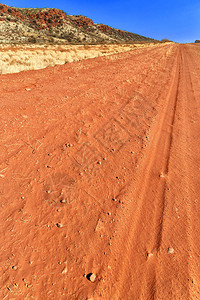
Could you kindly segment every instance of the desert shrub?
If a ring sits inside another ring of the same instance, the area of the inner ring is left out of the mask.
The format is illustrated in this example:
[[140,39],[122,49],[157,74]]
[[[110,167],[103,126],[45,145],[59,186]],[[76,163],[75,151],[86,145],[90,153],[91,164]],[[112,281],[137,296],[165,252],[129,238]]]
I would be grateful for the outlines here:
[[28,42],[32,43],[36,43],[37,41],[35,37],[34,36],[30,36],[28,39]]
[[8,11],[10,13],[12,13],[12,9],[9,8]]
[[200,40],[196,40],[195,43],[200,43]]
[[161,41],[162,43],[171,42],[169,39],[162,39]]

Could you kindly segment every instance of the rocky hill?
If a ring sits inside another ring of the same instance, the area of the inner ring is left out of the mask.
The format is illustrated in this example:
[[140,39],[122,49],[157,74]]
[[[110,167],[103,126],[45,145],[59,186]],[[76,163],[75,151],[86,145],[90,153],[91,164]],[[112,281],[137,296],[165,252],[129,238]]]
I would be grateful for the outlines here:
[[51,8],[20,8],[10,7],[6,5],[0,4],[0,43],[17,43],[15,44],[24,43],[42,43],[65,44],[89,44],[112,43],[133,43],[156,42],[155,40],[122,30],[112,28],[103,24],[96,24],[90,19],[84,16],[75,16],[69,15],[62,10]]

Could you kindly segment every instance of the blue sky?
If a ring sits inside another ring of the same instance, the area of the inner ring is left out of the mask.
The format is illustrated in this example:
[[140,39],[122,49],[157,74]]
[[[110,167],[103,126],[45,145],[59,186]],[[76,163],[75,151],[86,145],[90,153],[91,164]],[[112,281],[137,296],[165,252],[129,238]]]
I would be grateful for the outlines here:
[[51,7],[61,9],[70,14],[81,14],[93,19],[94,23],[102,23],[117,28],[157,39],[167,38],[177,42],[193,42],[197,39],[200,39],[200,0],[157,0],[153,1],[141,0],[127,0],[121,1],[117,0],[113,1],[105,0],[97,1],[99,0],[71,0],[67,1],[61,0],[46,0],[34,1],[30,0],[22,1],[18,0],[14,1],[5,0],[2,4],[18,7]]

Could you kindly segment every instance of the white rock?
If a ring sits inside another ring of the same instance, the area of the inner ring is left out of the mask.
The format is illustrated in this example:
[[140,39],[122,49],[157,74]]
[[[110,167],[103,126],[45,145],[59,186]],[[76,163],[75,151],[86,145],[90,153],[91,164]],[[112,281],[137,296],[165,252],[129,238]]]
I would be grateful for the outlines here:
[[96,278],[96,275],[93,273],[90,274],[86,277],[90,280],[88,281],[95,282]]
[[172,248],[168,248],[168,252],[166,253],[171,254],[175,253],[174,252],[174,249]]

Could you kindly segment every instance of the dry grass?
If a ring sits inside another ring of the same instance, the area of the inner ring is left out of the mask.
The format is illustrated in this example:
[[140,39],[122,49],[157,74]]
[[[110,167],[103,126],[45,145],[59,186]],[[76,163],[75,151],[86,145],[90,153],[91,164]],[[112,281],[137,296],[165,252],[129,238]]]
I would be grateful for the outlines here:
[[157,46],[161,44],[131,44],[127,45],[72,45],[66,46],[32,45],[16,46],[0,45],[0,74],[17,73],[21,71],[28,70],[33,70],[42,69],[50,66],[61,65],[66,63],[70,63],[74,61],[79,61],[83,59],[92,58],[100,56],[105,56],[132,50],[135,48],[143,47]]

